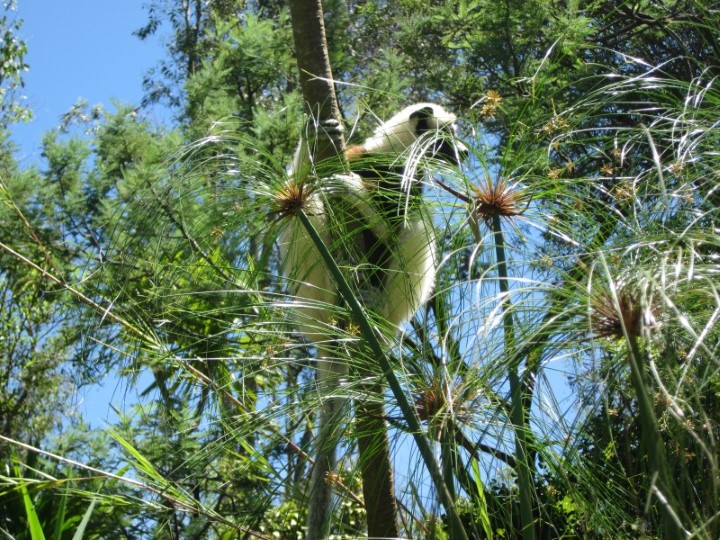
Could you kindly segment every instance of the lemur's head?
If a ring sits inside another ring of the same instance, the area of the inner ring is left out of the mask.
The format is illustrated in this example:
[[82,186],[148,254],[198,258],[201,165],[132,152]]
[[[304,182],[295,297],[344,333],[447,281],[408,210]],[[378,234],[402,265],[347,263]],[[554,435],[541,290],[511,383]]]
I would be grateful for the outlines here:
[[457,130],[457,117],[439,105],[430,103],[420,103],[405,108],[375,130],[374,134],[361,145],[348,149],[348,160],[376,155],[388,155],[401,153],[423,138],[427,138],[429,144],[425,154],[429,156],[444,160],[456,166],[467,154],[467,148],[460,142],[455,139]]

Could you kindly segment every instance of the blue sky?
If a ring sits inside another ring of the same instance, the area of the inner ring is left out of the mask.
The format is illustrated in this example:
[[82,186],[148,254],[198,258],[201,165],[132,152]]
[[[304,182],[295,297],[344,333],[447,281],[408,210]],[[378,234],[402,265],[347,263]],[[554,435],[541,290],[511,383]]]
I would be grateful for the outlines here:
[[[26,60],[30,67],[25,76],[27,104],[34,112],[33,122],[12,126],[12,139],[20,147],[16,155],[22,167],[39,163],[42,134],[59,124],[61,115],[69,110],[78,99],[83,98],[92,105],[100,103],[111,110],[113,100],[138,105],[143,96],[142,77],[163,55],[162,43],[157,36],[143,42],[131,34],[147,20],[142,6],[148,0],[17,0],[17,16],[24,20],[21,35],[28,45]],[[110,375],[102,384],[82,389],[78,396],[78,405],[86,420],[98,427],[115,418],[110,403],[122,410],[135,401],[135,392],[146,388],[150,381],[147,376],[138,382],[135,389],[125,388],[114,375]]]
[[118,100],[124,103],[139,104],[143,94],[142,77],[163,55],[162,44],[157,36],[141,42],[132,32],[147,22],[143,6],[148,0],[17,0],[17,16],[24,20],[21,34],[28,46],[27,62],[30,66],[29,72],[25,74],[27,105],[33,110],[35,119],[32,123],[17,125],[12,130],[13,139],[20,147],[17,156],[23,166],[37,162],[42,133],[58,125],[60,117],[81,97],[93,105],[101,102],[106,108],[112,108],[112,100]]

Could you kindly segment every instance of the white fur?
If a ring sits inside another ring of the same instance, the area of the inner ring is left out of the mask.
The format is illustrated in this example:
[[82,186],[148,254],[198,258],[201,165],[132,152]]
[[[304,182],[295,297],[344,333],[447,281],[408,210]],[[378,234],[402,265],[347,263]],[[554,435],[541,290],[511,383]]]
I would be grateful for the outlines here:
[[[408,215],[400,231],[389,230],[383,217],[373,206],[360,178],[353,174],[344,174],[325,179],[323,189],[315,191],[307,200],[305,209],[313,226],[328,247],[333,251],[333,242],[348,241],[345,237],[334,238],[331,197],[341,197],[355,207],[375,234],[391,246],[392,256],[385,290],[370,297],[374,300],[369,308],[393,326],[398,326],[410,318],[429,298],[435,281],[436,253],[434,237],[430,220],[419,215]],[[284,274],[291,280],[291,288],[297,303],[297,328],[309,339],[317,344],[328,340],[329,330],[328,326],[335,318],[335,308],[339,302],[339,296],[329,271],[311,238],[298,219],[290,218],[279,239]],[[404,109],[382,124],[362,145],[366,153],[387,156],[399,155],[417,141],[417,119],[411,118],[414,112],[430,107],[434,114],[428,119],[429,129],[449,129],[454,132],[456,116],[438,105],[430,103],[418,103]],[[311,167],[307,143],[300,143],[294,159],[291,182],[303,182]]]
[[436,244],[433,228],[430,219],[421,215],[405,221],[403,228],[399,233],[389,268],[385,290],[381,292],[382,296],[377,303],[378,314],[393,328],[412,318],[417,310],[428,301],[434,287],[436,275]]
[[456,121],[456,116],[438,105],[430,103],[419,103],[407,107],[379,126],[371,137],[362,144],[368,154],[399,154],[412,145],[417,141],[416,127],[417,123],[416,119],[411,119],[412,114],[424,108],[432,108],[434,114],[431,118],[431,129],[439,130],[450,127],[453,132]]
[[[368,303],[367,307],[388,324],[391,332],[414,315],[419,308],[429,300],[435,283],[437,260],[434,232],[430,218],[417,210],[412,210],[402,219],[395,219],[392,226],[376,205],[371,192],[373,181],[366,185],[358,174],[348,173],[321,179],[321,189],[315,189],[306,201],[305,210],[313,226],[331,253],[341,258],[345,241],[361,243],[361,234],[354,239],[341,230],[333,213],[335,205],[339,199],[354,212],[354,218],[364,220],[363,226],[371,229],[374,235],[388,245],[391,258],[387,268],[383,269],[384,288],[362,295]],[[289,279],[295,302],[295,320],[298,330],[317,347],[318,386],[327,390],[339,384],[347,369],[345,364],[337,361],[337,350],[331,347],[335,334],[330,327],[335,321],[340,298],[332,277],[316,246],[299,219],[290,217],[279,239],[284,275]],[[321,538],[329,525],[331,488],[325,481],[325,473],[334,469],[335,453],[330,427],[339,424],[345,400],[329,396],[322,404],[319,423],[318,452],[311,476],[308,515],[308,537]],[[365,155],[375,155],[387,158],[399,157],[418,140],[417,121],[412,115],[423,108],[432,107],[433,115],[428,121],[428,130],[454,130],[456,117],[438,105],[421,103],[405,108],[378,128],[362,145]],[[304,182],[312,167],[306,142],[301,142],[293,162],[290,182]],[[361,274],[362,260],[336,261],[341,266],[357,265]],[[404,178],[402,182],[419,180],[415,178]]]
[[[283,273],[291,282],[290,287],[296,302],[295,310],[297,327],[304,336],[316,344],[322,344],[332,333],[330,325],[337,315],[339,300],[339,295],[330,271],[310,235],[298,218],[288,218],[278,240]],[[304,211],[325,245],[333,253],[337,253],[338,244],[348,242],[347,234],[340,229],[333,214],[332,201],[340,198],[358,212],[367,225],[378,234],[387,235],[387,229],[384,219],[370,203],[369,198],[358,175],[348,173],[324,179],[324,189],[315,191],[306,201]],[[338,265],[347,265],[348,261],[336,260]]]
[[[337,304],[338,297],[333,279],[330,273],[307,230],[298,218],[289,218],[286,222],[279,239],[280,252],[283,263],[283,272],[290,281],[290,287],[298,304],[296,310],[298,328],[306,337],[314,342],[321,342],[328,333],[327,326],[333,317],[333,309]],[[317,195],[313,195],[307,202],[305,210],[313,227],[319,234],[326,246],[331,246],[329,219],[322,199]]]

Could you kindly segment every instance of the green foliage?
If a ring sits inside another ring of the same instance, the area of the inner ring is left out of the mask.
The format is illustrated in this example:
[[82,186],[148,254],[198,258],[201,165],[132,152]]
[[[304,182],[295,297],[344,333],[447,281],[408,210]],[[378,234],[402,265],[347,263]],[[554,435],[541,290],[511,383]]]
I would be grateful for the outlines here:
[[203,63],[202,68],[187,81],[186,88],[188,97],[185,117],[196,133],[206,132],[212,122],[230,118],[243,124],[250,124],[257,109],[271,110],[274,105],[287,97],[287,91],[294,85],[296,66],[291,54],[292,35],[287,13],[282,11],[277,20],[264,20],[251,13],[245,15],[239,25],[235,20],[215,22],[213,30],[208,36],[216,45],[212,59]]
[[10,124],[19,121],[29,120],[31,116],[30,110],[23,103],[25,97],[19,94],[24,86],[23,73],[29,69],[25,61],[25,56],[27,52],[27,46],[25,42],[20,36],[23,21],[13,15],[16,8],[14,1],[5,1],[1,7],[0,26],[0,132],[4,132],[5,128]]
[[[25,509],[26,523],[32,540],[46,540],[34,505],[30,497],[26,485],[21,484],[20,489]],[[20,476],[20,471],[18,466],[15,466],[16,476]]]
[[[718,367],[718,119],[718,14],[700,2],[402,2],[329,2],[326,15],[335,79],[342,106],[357,139],[400,104],[420,98],[448,103],[458,114],[473,156],[461,172],[443,170],[424,190],[437,227],[442,265],[434,299],[389,351],[396,393],[384,396],[398,473],[403,531],[413,538],[453,538],[458,532],[450,527],[409,436],[422,436],[441,463],[441,476],[470,538],[551,538],[718,537],[720,411]],[[178,129],[157,130],[134,107],[117,104],[114,112],[78,102],[64,118],[61,129],[44,137],[42,163],[21,170],[5,137],[0,150],[0,429],[5,476],[0,479],[0,529],[20,539],[39,534],[67,539],[84,527],[84,537],[302,538],[315,412],[327,396],[359,396],[365,382],[352,375],[336,390],[315,387],[310,349],[291,329],[293,300],[280,271],[274,241],[287,219],[277,212],[291,156],[304,126],[288,14],[278,2],[162,2],[150,2],[142,39],[171,28],[167,59],[147,80],[147,103],[169,100],[178,116]],[[74,420],[69,394],[109,370],[138,394],[109,431],[91,433]],[[352,414],[343,433],[342,473],[332,481],[338,498],[335,535],[351,539],[364,534]],[[18,90],[25,45],[17,41],[0,87]],[[377,356],[358,353],[347,359],[361,373],[380,373]],[[336,331],[353,345],[363,334],[345,326]],[[11,518],[34,512],[38,519],[16,525]],[[19,27],[2,18],[0,28],[15,36]],[[423,429],[412,429],[411,416],[418,415]]]
[[[48,283],[40,273],[31,271],[4,250],[0,257],[0,356],[4,360],[0,373],[0,434],[15,436],[32,443],[37,443],[49,432],[58,426],[60,405],[67,400],[69,393],[65,385],[64,364],[73,358],[74,333],[65,326],[66,318],[67,298],[53,283]],[[45,218],[50,222],[56,214],[49,208],[48,201],[52,188],[43,183],[34,171],[19,172],[11,163],[0,171],[0,235],[4,244],[11,239],[13,249],[21,251],[38,260],[43,261],[46,268],[53,269],[55,260],[44,244],[58,231],[47,226],[34,228],[29,219],[36,223]],[[8,447],[0,445],[0,455],[4,458],[8,457]]]

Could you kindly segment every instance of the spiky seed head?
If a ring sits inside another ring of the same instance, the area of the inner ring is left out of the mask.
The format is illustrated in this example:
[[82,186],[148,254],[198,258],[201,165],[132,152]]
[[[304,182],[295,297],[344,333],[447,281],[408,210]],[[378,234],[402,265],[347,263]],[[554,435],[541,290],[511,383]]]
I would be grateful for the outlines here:
[[330,471],[328,471],[325,475],[324,481],[329,485],[334,486],[338,486],[341,482],[341,477],[338,473]]
[[432,385],[425,388],[415,396],[415,404],[418,415],[421,421],[426,421],[430,422],[435,419],[440,412],[444,410],[447,406],[445,393],[436,385]]
[[476,215],[481,219],[489,223],[495,216],[510,217],[521,215],[527,207],[528,200],[522,191],[511,185],[506,180],[500,179],[494,182],[489,179],[487,179],[479,185],[473,186],[475,210]]
[[299,182],[289,181],[275,192],[271,209],[271,214],[277,215],[282,219],[296,215],[300,210],[306,208],[314,190],[312,186],[304,182]]
[[644,328],[653,327],[657,324],[652,306],[648,306],[643,303],[638,293],[624,289],[617,292],[617,307],[610,294],[603,294],[594,299],[591,314],[591,321],[594,332],[598,337],[621,339],[625,337],[624,327],[630,337],[641,337]]
[[482,116],[486,119],[494,119],[496,115],[499,106],[502,100],[502,97],[500,93],[494,90],[489,90],[485,95],[483,99],[483,105],[480,111],[481,116]]

